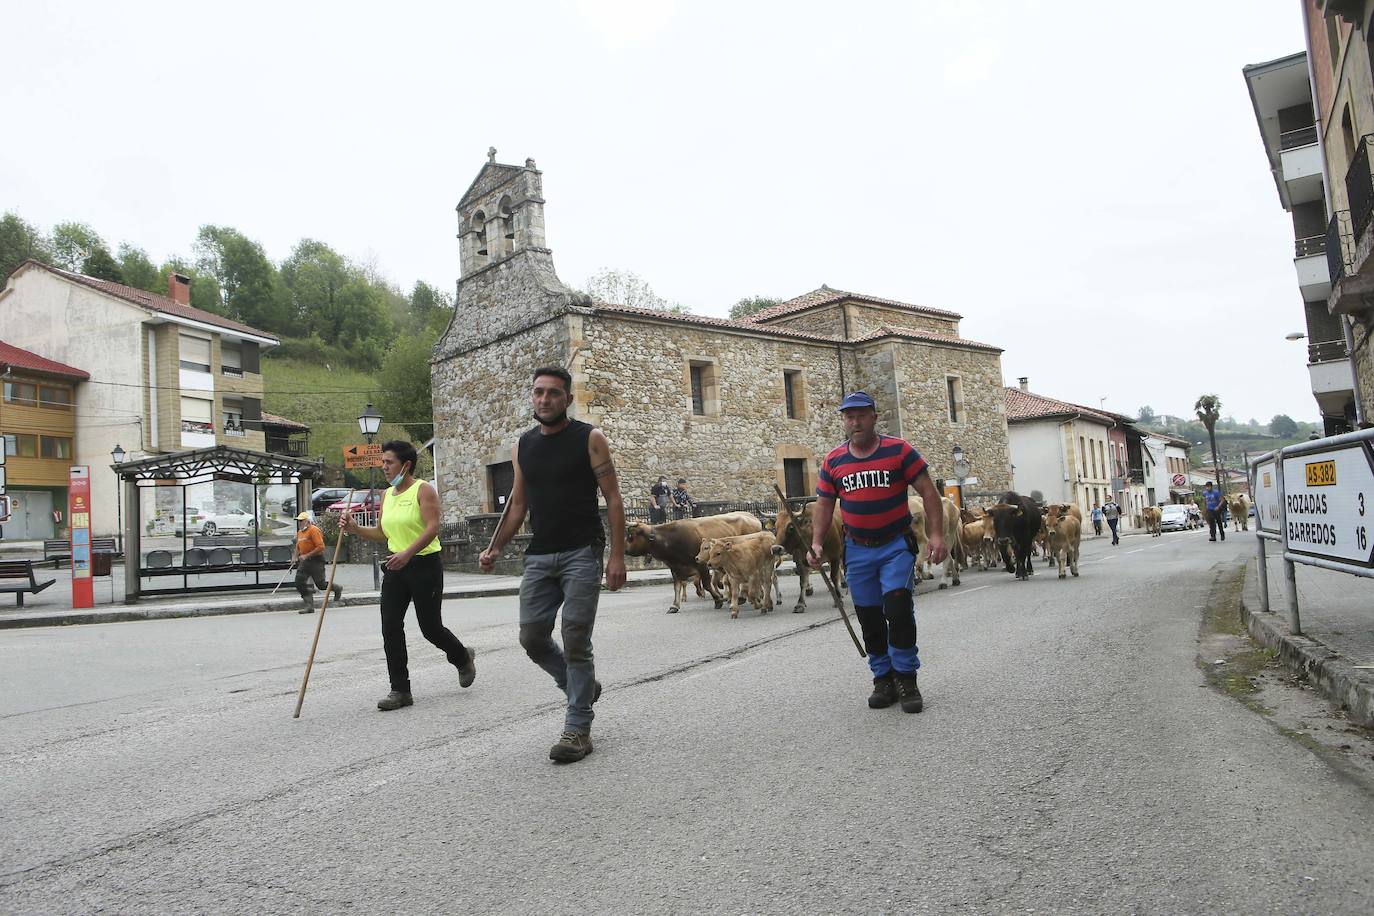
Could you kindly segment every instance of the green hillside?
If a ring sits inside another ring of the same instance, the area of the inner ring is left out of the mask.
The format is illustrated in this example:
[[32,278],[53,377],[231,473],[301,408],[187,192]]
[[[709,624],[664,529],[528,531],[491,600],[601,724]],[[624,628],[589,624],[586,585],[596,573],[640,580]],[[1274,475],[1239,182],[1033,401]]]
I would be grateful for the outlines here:
[[[374,374],[345,366],[291,358],[271,357],[263,359],[264,397],[263,410],[310,426],[310,452],[312,457],[323,457],[326,464],[326,483],[367,486],[367,471],[345,478],[342,466],[342,447],[365,442],[358,428],[357,418],[369,402],[377,403],[378,383]],[[377,441],[389,439],[412,439],[404,427],[386,422],[385,417]],[[428,477],[432,469],[422,454],[419,476]]]

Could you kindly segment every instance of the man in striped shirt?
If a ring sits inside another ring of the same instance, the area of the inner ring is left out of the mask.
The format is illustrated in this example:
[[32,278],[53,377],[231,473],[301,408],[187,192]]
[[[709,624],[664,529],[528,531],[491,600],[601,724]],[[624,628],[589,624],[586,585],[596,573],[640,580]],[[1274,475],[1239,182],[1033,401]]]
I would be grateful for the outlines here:
[[848,441],[829,452],[819,469],[811,562],[817,567],[825,531],[830,529],[837,498],[845,531],[845,569],[874,679],[874,690],[868,701],[869,708],[886,708],[899,700],[903,711],[916,714],[924,708],[915,673],[920,666],[914,612],[914,570],[917,550],[907,498],[908,487],[914,487],[925,507],[929,559],[938,566],[948,553],[943,538],[943,502],[919,453],[905,440],[876,433],[876,405],[871,396],[861,391],[847,394],[838,410],[843,416]]

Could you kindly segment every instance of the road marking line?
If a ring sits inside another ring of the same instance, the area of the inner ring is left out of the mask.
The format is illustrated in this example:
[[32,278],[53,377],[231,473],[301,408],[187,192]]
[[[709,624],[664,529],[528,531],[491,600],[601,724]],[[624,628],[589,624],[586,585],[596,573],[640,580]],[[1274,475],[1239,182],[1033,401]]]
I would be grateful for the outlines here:
[[1128,554],[1132,554],[1140,552],[1149,548],[1138,548],[1138,549],[1127,551]]
[[1104,557],[1097,558],[1098,561],[1106,561],[1117,558],[1117,555],[1112,555]]
[[990,587],[989,584],[968,589],[963,589],[953,594],[956,595],[966,594]]

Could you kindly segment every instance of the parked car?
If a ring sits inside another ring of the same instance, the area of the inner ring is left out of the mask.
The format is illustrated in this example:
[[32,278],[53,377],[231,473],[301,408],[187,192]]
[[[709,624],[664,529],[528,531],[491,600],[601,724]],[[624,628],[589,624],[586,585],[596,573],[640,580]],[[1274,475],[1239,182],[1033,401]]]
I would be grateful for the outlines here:
[[1188,506],[1182,505],[1166,505],[1161,507],[1160,531],[1172,531],[1189,530],[1194,527],[1193,520]]
[[345,489],[342,495],[346,498],[327,506],[325,511],[339,513],[349,509],[355,513],[365,512],[373,513],[379,510],[385,490],[379,488],[372,491],[364,490],[354,491],[351,501],[347,501],[348,493]]
[[349,488],[327,487],[325,488],[317,488],[312,492],[311,501],[311,510],[317,514],[324,511],[334,503],[346,498],[349,492]]
[[183,530],[211,537],[221,531],[253,531],[256,527],[256,520],[252,515],[235,510],[216,513],[189,506],[185,508],[184,526],[177,526],[174,535],[179,537],[183,535]]

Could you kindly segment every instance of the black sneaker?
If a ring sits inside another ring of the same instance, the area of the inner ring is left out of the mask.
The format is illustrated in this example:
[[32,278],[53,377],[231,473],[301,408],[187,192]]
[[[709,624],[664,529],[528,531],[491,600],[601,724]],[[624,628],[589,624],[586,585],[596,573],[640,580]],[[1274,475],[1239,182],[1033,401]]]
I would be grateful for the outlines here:
[[550,749],[549,758],[557,762],[565,763],[579,761],[592,752],[593,748],[590,735],[571,732],[564,732],[557,743]]
[[907,673],[895,672],[896,687],[902,710],[907,713],[920,713],[923,708],[923,699],[917,684],[917,676],[915,672]]
[[390,711],[413,705],[413,699],[411,693],[393,690],[377,702],[377,709],[384,711]]
[[872,709],[887,708],[898,700],[898,692],[894,676],[891,672],[887,674],[873,679],[874,690],[868,699],[868,706]]
[[468,648],[468,659],[465,665],[459,667],[458,670],[460,677],[460,685],[463,689],[469,687],[474,681],[476,676],[475,659],[475,650]]

